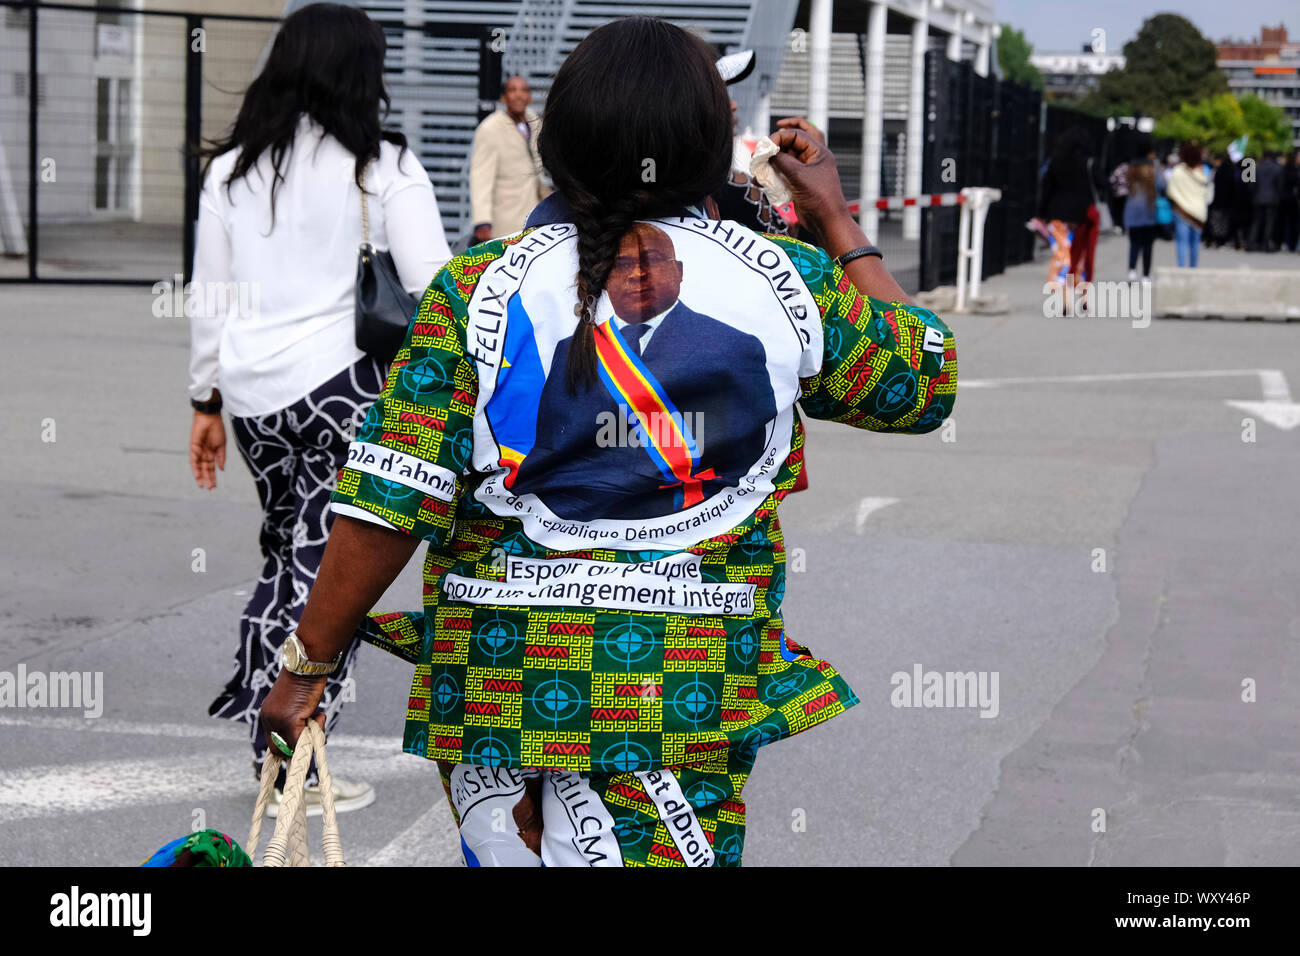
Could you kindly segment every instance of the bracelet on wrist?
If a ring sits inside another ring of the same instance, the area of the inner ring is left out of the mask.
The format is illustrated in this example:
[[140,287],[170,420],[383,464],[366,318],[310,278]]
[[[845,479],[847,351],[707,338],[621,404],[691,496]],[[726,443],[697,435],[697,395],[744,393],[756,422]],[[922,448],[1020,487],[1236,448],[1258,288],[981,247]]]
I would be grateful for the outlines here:
[[865,245],[850,250],[835,257],[833,261],[842,268],[850,262],[856,259],[868,256],[873,256],[883,260],[883,252],[873,245]]

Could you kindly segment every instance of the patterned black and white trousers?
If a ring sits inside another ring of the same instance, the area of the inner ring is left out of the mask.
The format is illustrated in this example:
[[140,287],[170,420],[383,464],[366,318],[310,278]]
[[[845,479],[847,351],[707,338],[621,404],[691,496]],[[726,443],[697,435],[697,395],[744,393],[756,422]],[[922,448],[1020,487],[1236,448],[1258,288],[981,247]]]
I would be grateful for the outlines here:
[[[255,772],[259,773],[267,747],[259,710],[279,671],[278,651],[299,620],[320,565],[332,519],[328,504],[351,440],[383,387],[385,367],[367,356],[286,408],[266,415],[231,418],[235,442],[255,480],[263,514],[260,542],[263,563],[257,585],[240,618],[240,637],[232,679],[209,708],[209,715],[247,722],[254,754]],[[326,733],[334,728],[354,668],[358,642],[345,649],[342,666],[328,679],[321,704],[326,714]]]

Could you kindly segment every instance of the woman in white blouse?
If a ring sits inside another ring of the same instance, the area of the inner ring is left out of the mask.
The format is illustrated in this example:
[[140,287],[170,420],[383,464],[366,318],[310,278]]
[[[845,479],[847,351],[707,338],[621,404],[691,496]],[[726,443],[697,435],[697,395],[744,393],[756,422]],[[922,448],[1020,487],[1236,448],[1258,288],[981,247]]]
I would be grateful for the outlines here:
[[[241,619],[234,674],[208,713],[248,723],[257,774],[267,746],[257,713],[279,670],[278,650],[293,633],[318,569],[330,524],[328,501],[355,429],[382,388],[386,368],[355,346],[354,287],[358,247],[362,240],[361,185],[368,193],[370,241],[378,249],[390,248],[401,282],[409,292],[420,293],[450,256],[430,179],[401,134],[382,129],[380,112],[390,105],[381,77],[386,42],[380,27],[355,8],[325,2],[302,8],[283,22],[265,67],[249,88],[231,133],[213,147],[200,202],[191,302],[191,403],[195,408],[190,444],[190,464],[199,488],[215,488],[217,470],[225,467],[226,437],[221,410],[229,412],[236,445],[255,478],[264,514],[260,540],[264,567]],[[356,645],[344,651],[321,700],[331,730],[355,656]],[[373,788],[334,777],[337,810],[357,809],[374,801]],[[309,812],[319,813],[319,794],[313,785],[307,794]]]

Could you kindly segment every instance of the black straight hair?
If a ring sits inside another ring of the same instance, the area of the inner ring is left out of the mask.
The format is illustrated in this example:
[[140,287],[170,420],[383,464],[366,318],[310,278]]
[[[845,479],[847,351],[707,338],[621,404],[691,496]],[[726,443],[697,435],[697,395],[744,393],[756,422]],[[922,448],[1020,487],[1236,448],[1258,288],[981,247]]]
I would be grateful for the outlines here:
[[365,165],[379,156],[381,139],[405,149],[407,140],[401,133],[383,128],[381,116],[387,114],[391,102],[382,78],[386,43],[382,28],[359,9],[336,3],[315,3],[301,8],[282,22],[265,65],[249,87],[230,132],[201,153],[210,160],[233,149],[241,150],[225,187],[248,175],[264,152],[269,150],[274,173],[271,189],[272,224],[277,186],[284,180],[281,164],[293,141],[300,115],[307,114],[356,157],[354,179],[362,189]]
[[549,92],[537,148],[557,190],[570,205],[578,243],[577,306],[579,321],[567,358],[566,383],[571,394],[595,381],[597,361],[594,333],[596,310],[624,234],[636,220],[667,215],[704,198],[724,183],[730,166],[732,135],[730,102],[711,49],[702,39],[664,20],[639,15],[610,22],[589,34],[559,68]]
[[1054,145],[1053,154],[1053,160],[1062,164],[1086,164],[1087,157],[1090,150],[1090,141],[1086,130],[1081,126],[1073,126],[1058,135]]

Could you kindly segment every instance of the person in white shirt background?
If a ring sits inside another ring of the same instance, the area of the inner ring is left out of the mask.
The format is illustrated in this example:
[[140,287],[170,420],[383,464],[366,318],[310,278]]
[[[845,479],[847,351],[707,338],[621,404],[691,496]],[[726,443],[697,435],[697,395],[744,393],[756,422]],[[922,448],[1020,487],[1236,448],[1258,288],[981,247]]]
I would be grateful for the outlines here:
[[[283,21],[264,69],[250,85],[231,131],[211,148],[200,201],[191,303],[191,403],[195,408],[190,444],[190,465],[199,488],[215,489],[217,470],[225,470],[226,438],[221,409],[229,413],[236,446],[254,476],[263,511],[261,576],[242,616],[233,677],[209,708],[210,715],[247,722],[258,774],[267,746],[258,711],[280,668],[278,651],[294,630],[319,567],[330,524],[329,497],[355,431],[384,384],[386,368],[355,345],[355,278],[362,233],[360,189],[367,188],[371,244],[390,249],[402,284],[411,293],[421,293],[451,255],[430,179],[400,133],[382,129],[381,111],[390,106],[382,75],[385,41],[382,29],[359,10],[331,2],[306,6]],[[321,699],[331,731],[356,654],[356,644],[344,651]],[[334,777],[337,810],[359,809],[374,800],[374,788]],[[314,767],[307,792],[309,812],[320,813]]]

